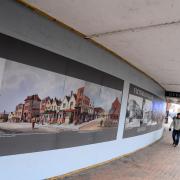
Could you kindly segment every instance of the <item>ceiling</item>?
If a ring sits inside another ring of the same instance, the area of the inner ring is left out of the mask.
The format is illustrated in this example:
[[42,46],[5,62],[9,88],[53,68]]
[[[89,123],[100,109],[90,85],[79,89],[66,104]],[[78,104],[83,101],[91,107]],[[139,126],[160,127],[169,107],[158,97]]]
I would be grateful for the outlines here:
[[22,0],[34,6],[47,14],[64,23],[87,36],[87,38],[91,38],[114,52],[147,74],[162,85],[167,90],[180,92],[180,12],[180,0],[102,0]]

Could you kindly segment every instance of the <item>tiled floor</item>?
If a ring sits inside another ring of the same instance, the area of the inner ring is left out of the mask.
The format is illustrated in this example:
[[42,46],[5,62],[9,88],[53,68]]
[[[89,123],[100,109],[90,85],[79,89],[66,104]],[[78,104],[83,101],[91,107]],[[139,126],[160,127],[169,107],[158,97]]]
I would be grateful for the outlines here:
[[70,177],[66,177],[63,179],[70,180],[162,180],[180,180],[180,147],[175,148],[170,144],[172,143],[171,136],[171,132],[165,130],[164,136],[161,140],[154,144],[133,154],[128,157],[124,157],[118,160],[116,160],[108,164],[103,165],[96,168],[90,169],[80,173],[81,174],[75,174]]

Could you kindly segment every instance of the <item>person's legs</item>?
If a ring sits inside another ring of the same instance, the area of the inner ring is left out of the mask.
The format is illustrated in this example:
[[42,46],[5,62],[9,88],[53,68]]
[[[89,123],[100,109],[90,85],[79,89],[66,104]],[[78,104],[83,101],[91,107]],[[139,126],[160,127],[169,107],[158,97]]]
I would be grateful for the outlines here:
[[180,130],[179,129],[176,133],[176,145],[180,144],[179,143],[180,134]]
[[176,133],[175,130],[173,130],[172,135],[173,140],[173,144],[175,144],[176,140],[175,135],[176,137]]

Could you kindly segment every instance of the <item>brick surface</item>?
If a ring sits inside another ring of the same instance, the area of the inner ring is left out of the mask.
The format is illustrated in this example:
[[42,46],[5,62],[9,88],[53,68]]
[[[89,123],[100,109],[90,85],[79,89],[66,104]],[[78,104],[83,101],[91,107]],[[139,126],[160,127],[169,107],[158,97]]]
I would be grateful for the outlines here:
[[146,148],[138,151],[134,153],[127,157],[124,157],[107,164],[100,166],[96,168],[89,169],[84,171],[79,174],[75,174],[69,177],[63,178],[65,180],[122,180],[162,180],[160,179],[167,180],[180,180],[180,147],[175,148],[172,146],[171,133],[165,130],[163,138],[161,140]]

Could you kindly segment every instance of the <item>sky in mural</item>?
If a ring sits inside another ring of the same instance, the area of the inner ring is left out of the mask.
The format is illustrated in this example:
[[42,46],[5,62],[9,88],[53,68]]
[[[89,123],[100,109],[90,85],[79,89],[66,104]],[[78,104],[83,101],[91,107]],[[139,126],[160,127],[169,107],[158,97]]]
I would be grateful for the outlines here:
[[[17,104],[22,103],[26,97],[34,94],[38,94],[41,99],[42,99],[48,96],[52,98],[56,97],[62,101],[65,95],[70,95],[72,90],[75,94],[78,88],[85,87],[85,95],[89,97],[94,106],[103,107],[108,112],[112,103],[117,96],[120,102],[121,100],[122,91],[111,89],[112,88],[104,87],[99,85],[75,78],[63,75],[45,70],[15,62],[7,60],[5,64],[4,71],[0,75],[2,79],[0,91],[0,112],[3,112],[5,110],[8,112],[14,111]],[[5,61],[0,58],[0,65]],[[0,69],[1,73],[3,71]]]

